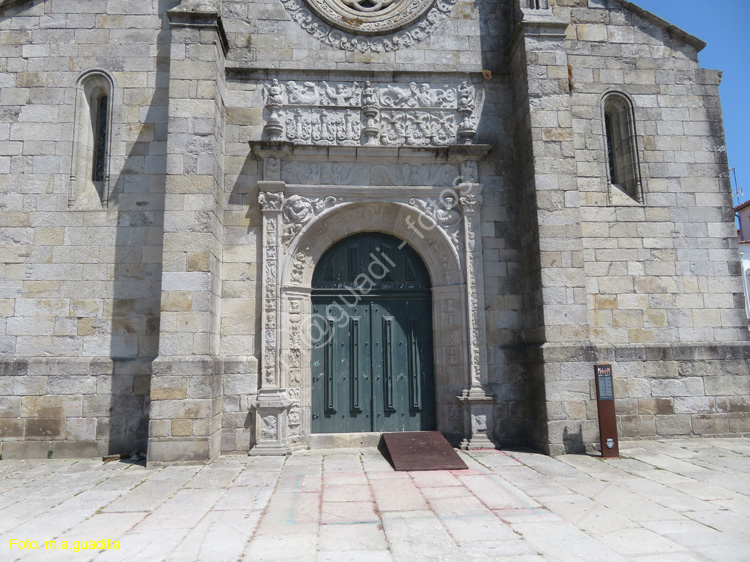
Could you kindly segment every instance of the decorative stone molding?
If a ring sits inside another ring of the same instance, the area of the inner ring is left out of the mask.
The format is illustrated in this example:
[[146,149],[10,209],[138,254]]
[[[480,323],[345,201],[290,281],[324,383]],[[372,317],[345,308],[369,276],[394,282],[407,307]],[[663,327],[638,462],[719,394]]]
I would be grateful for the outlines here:
[[321,41],[332,46],[346,51],[375,52],[388,52],[411,47],[431,34],[451,13],[456,0],[433,0],[395,1],[386,6],[381,2],[368,3],[374,11],[368,14],[353,7],[366,5],[359,0],[346,0],[347,4],[343,4],[344,0],[282,0],[282,3],[292,18],[306,31]]
[[453,144],[472,144],[476,133],[478,119],[475,114],[477,106],[475,87],[466,81],[456,84],[435,86],[425,82],[419,84],[413,81],[407,84],[359,82],[329,84],[325,81],[287,82],[282,86],[276,78],[264,87],[266,121],[263,134],[269,141],[289,141],[297,144],[371,146],[445,146]]

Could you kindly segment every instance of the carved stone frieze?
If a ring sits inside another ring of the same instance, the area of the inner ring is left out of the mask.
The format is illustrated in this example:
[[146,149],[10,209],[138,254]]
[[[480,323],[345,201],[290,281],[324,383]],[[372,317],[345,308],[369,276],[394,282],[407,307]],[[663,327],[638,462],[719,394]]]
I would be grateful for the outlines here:
[[370,175],[371,185],[415,186],[424,185],[440,187],[453,185],[458,173],[457,167],[449,164],[433,165],[402,164],[390,165],[379,164],[372,167]]
[[285,162],[282,167],[281,176],[285,183],[295,185],[371,185],[400,187],[405,186],[427,186],[444,187],[453,186],[459,175],[459,168],[451,164],[371,164],[351,163]]
[[328,145],[441,146],[459,143],[471,144],[476,134],[476,92],[474,86],[465,81],[459,84],[443,84],[436,86],[426,83],[411,82],[404,84],[366,82],[363,89],[359,82],[329,84],[325,81],[299,83],[290,80],[283,86],[275,79],[265,86],[266,108],[264,134],[267,139],[277,141],[283,140],[301,144]]
[[368,0],[282,0],[282,3],[294,21],[310,34],[326,44],[346,51],[375,52],[386,52],[411,47],[431,34],[451,13],[457,0],[414,0],[410,1]]

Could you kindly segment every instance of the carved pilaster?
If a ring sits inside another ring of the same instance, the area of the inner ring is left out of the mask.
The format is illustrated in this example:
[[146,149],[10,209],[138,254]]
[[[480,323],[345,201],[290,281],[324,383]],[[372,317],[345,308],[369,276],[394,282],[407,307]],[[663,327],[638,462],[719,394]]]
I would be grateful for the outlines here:
[[[463,212],[463,221],[465,244],[466,279],[469,371],[469,386],[458,399],[462,406],[465,438],[461,446],[468,449],[494,447],[492,440],[492,431],[494,420],[493,409],[494,397],[488,388],[487,365],[486,332],[481,227],[482,185],[474,183],[465,183],[458,186],[461,192],[460,201]],[[472,174],[473,167],[464,165],[461,172]]]
[[[262,249],[263,257],[261,282],[262,288],[262,308],[261,319],[262,327],[261,358],[261,388],[254,404],[257,414],[257,443],[250,453],[256,455],[274,455],[286,453],[291,450],[291,442],[288,432],[288,410],[291,403],[285,391],[281,387],[283,383],[280,379],[280,361],[279,320],[280,315],[279,266],[282,223],[283,193],[276,191],[260,191],[258,200],[261,208],[263,219]],[[272,188],[283,187],[283,182],[265,181],[260,183],[261,190]],[[276,158],[264,158],[264,173],[280,167],[279,163],[267,162]]]

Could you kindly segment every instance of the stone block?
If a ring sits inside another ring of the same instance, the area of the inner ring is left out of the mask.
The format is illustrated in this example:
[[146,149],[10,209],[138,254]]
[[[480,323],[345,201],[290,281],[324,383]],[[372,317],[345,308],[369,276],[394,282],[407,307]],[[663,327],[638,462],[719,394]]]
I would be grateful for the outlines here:
[[652,382],[652,396],[657,397],[700,397],[704,396],[704,379],[697,377],[687,377],[689,378],[671,379],[654,379]]
[[186,399],[188,394],[186,386],[182,386],[176,387],[151,388],[151,392],[150,394],[151,400],[179,400]]
[[707,397],[699,396],[697,397],[674,397],[674,412],[678,414],[708,414],[716,412],[714,398],[712,397]]
[[65,439],[73,441],[95,441],[96,437],[96,418],[67,418],[65,421]]
[[189,419],[177,419],[171,421],[171,435],[174,437],[183,437],[192,435],[192,426],[193,422]]
[[716,372],[711,376],[706,376],[705,381],[705,394],[709,396],[746,396],[750,395],[750,376],[746,375],[723,375]]
[[728,415],[729,423],[729,431],[734,434],[746,433],[750,433],[750,414],[742,413],[732,414]]
[[649,361],[644,364],[644,377],[655,379],[671,379],[679,377],[678,362],[674,361]]
[[669,416],[656,416],[656,434],[660,436],[687,436],[692,434],[692,421],[690,415],[673,415]]
[[626,437],[650,437],[656,435],[656,418],[652,415],[625,415],[619,416],[621,436]]
[[99,445],[96,441],[57,441],[50,444],[52,452],[52,458],[90,458],[101,457],[101,453]]
[[148,458],[147,463],[154,464],[176,462],[205,462],[210,460],[208,446],[208,440],[204,439],[191,439],[169,440],[150,438],[148,446]]
[[43,459],[48,458],[48,454],[51,449],[51,443],[48,441],[7,441],[2,443],[2,451],[3,459]]
[[79,396],[40,396],[38,404],[38,416],[42,418],[60,418],[81,416],[82,408],[82,398]]
[[9,439],[23,438],[24,434],[24,419],[16,419],[0,418],[0,439],[4,440]]
[[25,421],[25,434],[27,439],[60,439],[64,437],[65,420],[62,418],[27,418]]
[[662,416],[665,415],[670,415],[674,413],[674,406],[673,399],[667,398],[642,398],[638,400],[638,408],[639,414],[656,415]]
[[693,432],[697,435],[705,436],[714,435],[725,435],[729,433],[729,416],[721,414],[715,414],[713,415],[693,415],[692,420]]

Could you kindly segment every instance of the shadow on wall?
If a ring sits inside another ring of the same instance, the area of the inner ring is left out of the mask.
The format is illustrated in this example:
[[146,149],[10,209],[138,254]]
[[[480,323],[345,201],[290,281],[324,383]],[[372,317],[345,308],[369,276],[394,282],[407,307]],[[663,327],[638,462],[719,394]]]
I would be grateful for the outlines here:
[[[164,206],[167,164],[166,160],[170,45],[170,30],[164,26],[157,36],[155,89],[136,141],[127,143],[125,162],[111,194],[110,203],[117,209],[116,242],[114,257],[114,268],[110,354],[113,364],[110,416],[108,432],[110,454],[128,454],[134,451],[145,451],[147,446],[152,362],[158,354],[159,338]],[[159,0],[159,14],[165,21],[166,11],[178,3],[173,0]],[[98,435],[97,439],[105,439],[107,435]]]
[[563,434],[563,441],[564,449],[566,454],[586,454],[586,449],[583,437],[582,427],[578,426],[578,431],[574,433],[570,431],[568,427],[565,428]]

